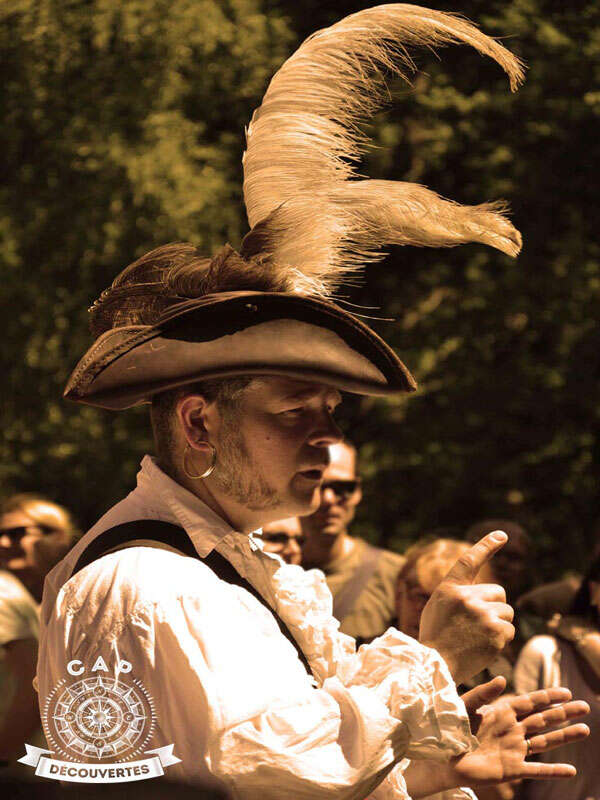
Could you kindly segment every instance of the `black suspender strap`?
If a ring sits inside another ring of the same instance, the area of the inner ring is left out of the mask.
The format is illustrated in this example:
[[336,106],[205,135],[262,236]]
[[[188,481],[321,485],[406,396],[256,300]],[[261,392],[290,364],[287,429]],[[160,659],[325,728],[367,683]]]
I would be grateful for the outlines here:
[[131,542],[133,547],[139,539],[139,546],[144,546],[144,541],[152,541],[170,546],[183,555],[200,560],[214,572],[224,582],[241,587],[254,596],[274,617],[281,632],[295,648],[308,674],[312,675],[307,659],[285,623],[250,582],[240,575],[230,562],[214,549],[207,557],[201,558],[194,547],[192,541],[182,527],[159,520],[137,520],[118,525],[105,531],[93,540],[81,554],[70,576],[72,576],[91,563],[112,551]]

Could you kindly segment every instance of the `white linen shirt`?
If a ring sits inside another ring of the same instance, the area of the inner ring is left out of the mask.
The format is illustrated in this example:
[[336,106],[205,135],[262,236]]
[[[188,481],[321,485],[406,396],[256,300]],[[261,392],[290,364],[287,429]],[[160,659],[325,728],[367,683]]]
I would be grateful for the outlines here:
[[[131,675],[140,680],[154,701],[156,724],[151,748],[172,744],[181,764],[167,768],[169,777],[193,782],[216,776],[236,798],[268,800],[285,797],[316,800],[335,798],[407,798],[402,772],[411,757],[443,761],[476,747],[464,708],[445,664],[437,652],[392,629],[356,653],[354,640],[338,631],[338,622],[331,616],[332,600],[322,572],[284,564],[279,557],[264,553],[253,536],[236,532],[195,496],[168,478],[148,455],[143,459],[136,489],[101,518],[46,578],[42,608],[38,682],[41,706],[60,680],[68,677],[66,666],[74,658],[90,669],[100,655],[116,677],[120,658],[132,663]],[[315,678],[308,676],[294,647],[281,633],[273,615],[245,589],[221,581],[203,562],[160,548],[134,547],[111,553],[69,577],[83,549],[105,529],[135,519],[157,519],[183,526],[201,558],[216,548],[282,617],[308,659]]]

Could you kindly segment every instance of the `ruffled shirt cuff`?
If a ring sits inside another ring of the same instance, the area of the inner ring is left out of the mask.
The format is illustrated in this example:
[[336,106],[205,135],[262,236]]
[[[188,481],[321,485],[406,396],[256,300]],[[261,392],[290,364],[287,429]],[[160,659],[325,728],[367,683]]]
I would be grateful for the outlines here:
[[411,759],[428,759],[443,761],[470,751],[477,746],[477,739],[472,735],[465,707],[459,696],[446,664],[436,651],[422,645],[391,627],[386,633],[368,645],[361,647],[351,662],[346,664],[346,686],[360,685],[370,687],[387,706],[392,716],[402,721],[408,728],[409,744],[406,756]]
[[298,567],[286,565],[276,570],[273,579],[276,607],[294,634],[307,657],[318,684],[323,685],[326,679],[336,677],[348,689],[359,687],[371,690],[386,707],[390,716],[402,722],[408,729],[408,758],[445,761],[468,752],[477,746],[477,741],[471,733],[467,714],[446,664],[438,653],[393,628],[356,652],[354,639],[339,632],[339,624],[332,615],[332,599],[322,571],[316,569],[305,571]]

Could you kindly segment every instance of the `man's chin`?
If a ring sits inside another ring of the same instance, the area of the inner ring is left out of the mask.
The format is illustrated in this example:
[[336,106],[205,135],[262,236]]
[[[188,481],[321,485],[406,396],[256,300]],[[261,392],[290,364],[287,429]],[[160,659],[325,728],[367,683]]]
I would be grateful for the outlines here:
[[296,508],[290,516],[305,516],[313,514],[318,508],[320,504],[320,498],[319,485],[312,482],[300,480],[293,480],[289,489],[289,498],[290,502],[295,504]]
[[344,530],[337,525],[326,525],[320,529],[320,533],[325,536],[332,536],[332,537],[340,535]]

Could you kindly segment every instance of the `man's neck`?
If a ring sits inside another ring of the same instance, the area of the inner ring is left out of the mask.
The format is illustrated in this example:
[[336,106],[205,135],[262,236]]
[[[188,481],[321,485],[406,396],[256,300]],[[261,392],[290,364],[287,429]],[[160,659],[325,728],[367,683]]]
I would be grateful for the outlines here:
[[268,522],[277,520],[292,515],[284,510],[273,509],[269,511],[261,510],[252,511],[244,504],[227,497],[216,497],[217,493],[212,491],[207,480],[190,479],[182,473],[173,471],[159,462],[159,467],[177,483],[198,498],[236,531],[249,534]]
[[305,542],[303,546],[303,556],[302,560],[303,566],[310,567],[317,567],[323,569],[340,559],[350,551],[352,544],[352,540],[345,530],[336,535],[326,534],[315,532],[307,532]]

